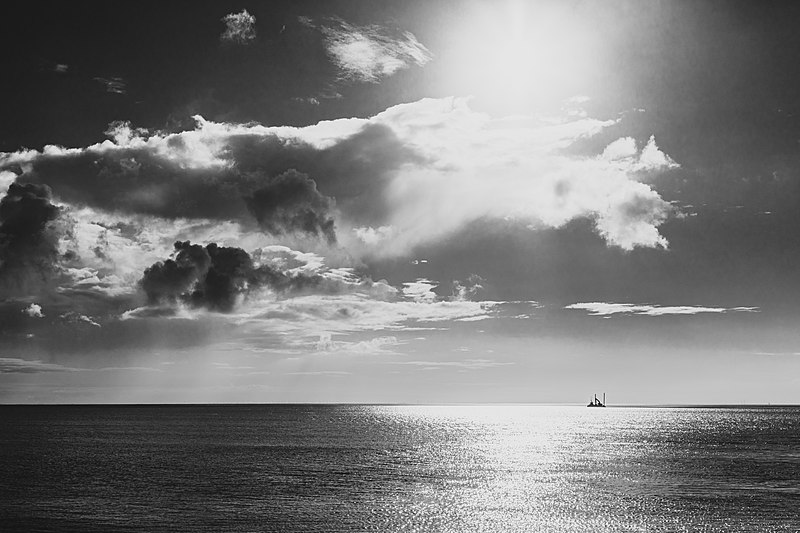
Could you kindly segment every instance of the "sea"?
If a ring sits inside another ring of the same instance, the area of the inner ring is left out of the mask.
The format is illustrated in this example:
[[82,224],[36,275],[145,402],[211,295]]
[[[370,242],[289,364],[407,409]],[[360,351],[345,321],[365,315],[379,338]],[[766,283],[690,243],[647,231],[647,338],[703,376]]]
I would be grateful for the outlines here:
[[0,406],[0,531],[157,532],[800,532],[800,407],[607,407],[518,405],[185,405],[111,406]]

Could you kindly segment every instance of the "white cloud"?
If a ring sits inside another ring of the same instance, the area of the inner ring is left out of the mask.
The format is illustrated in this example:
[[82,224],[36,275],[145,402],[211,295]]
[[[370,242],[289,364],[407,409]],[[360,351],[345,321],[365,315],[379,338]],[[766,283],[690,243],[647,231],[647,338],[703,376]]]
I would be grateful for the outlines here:
[[42,307],[35,303],[31,303],[27,308],[23,309],[23,313],[32,318],[42,318],[45,316],[42,312]]
[[[243,137],[277,141],[288,150],[300,143],[313,149],[303,155],[311,160],[326,150],[361,141],[356,134],[370,127],[388,128],[392,135],[392,153],[411,153],[393,167],[380,167],[387,163],[377,158],[369,171],[387,176],[373,185],[386,208],[375,215],[380,219],[368,226],[354,223],[363,212],[373,208],[374,196],[337,197],[339,235],[344,246],[378,255],[400,255],[417,245],[439,240],[471,222],[486,218],[513,219],[539,227],[559,227],[576,218],[592,218],[599,234],[611,244],[628,250],[638,246],[663,248],[668,244],[657,230],[673,209],[649,185],[639,180],[641,173],[673,168],[677,164],[659,150],[652,138],[639,153],[632,139],[615,140],[599,157],[576,157],[563,150],[579,139],[596,134],[615,122],[588,118],[545,120],[530,117],[496,118],[471,110],[466,99],[444,98],[397,105],[369,119],[337,119],[302,128],[215,123],[197,117],[197,129],[171,134],[150,134],[119,123],[112,134],[115,139],[77,150],[48,146],[41,152],[25,151],[0,155],[0,167],[27,166],[41,158],[68,158],[83,152],[103,155],[136,148],[185,169],[229,169],[237,165],[234,147]],[[365,165],[358,150],[352,150],[325,164],[348,168]],[[314,175],[322,192],[342,186],[324,180],[345,180],[350,173],[342,172],[331,177]]]
[[65,321],[74,324],[86,324],[90,325],[94,327],[100,327],[102,326],[90,317],[73,311],[72,311],[60,315],[60,318]]
[[307,18],[300,21],[311,27],[316,27],[323,33],[328,53],[335,64],[339,67],[343,78],[359,81],[374,82],[414,65],[423,66],[432,59],[431,53],[409,32],[391,32],[387,29],[376,25],[362,26],[354,26],[340,19],[331,19],[327,23],[316,26]]
[[374,246],[391,237],[393,233],[393,228],[390,226],[381,226],[377,228],[369,227],[361,227],[353,228],[353,232],[360,241],[369,246]]
[[[256,324],[272,333],[300,335],[299,342],[308,344],[326,332],[408,329],[429,321],[478,320],[493,314],[494,302],[441,301],[433,291],[437,283],[422,278],[397,288],[381,282],[365,284],[349,267],[358,263],[359,254],[398,256],[418,245],[433,243],[480,219],[513,219],[539,227],[558,227],[577,218],[590,218],[608,243],[625,248],[668,245],[657,229],[671,208],[651,187],[636,178],[644,167],[649,171],[674,165],[650,140],[640,153],[629,139],[614,142],[598,157],[576,157],[563,150],[579,139],[596,134],[613,123],[582,117],[550,121],[529,117],[494,118],[472,110],[464,98],[431,99],[395,106],[371,118],[324,121],[305,128],[215,123],[197,117],[197,128],[179,133],[153,133],[122,123],[112,124],[107,141],[79,149],[47,146],[41,151],[27,150],[0,155],[0,180],[9,183],[20,169],[35,176],[34,165],[44,159],[52,169],[88,153],[87,160],[134,166],[138,156],[171,163],[162,179],[196,184],[194,169],[223,170],[239,166],[236,149],[243,140],[278,150],[302,149],[302,158],[321,158],[330,171],[318,176],[320,190],[342,185],[334,180],[350,180],[350,172],[335,170],[363,167],[382,179],[369,182],[379,190],[374,194],[337,197],[336,222],[340,239],[335,247],[286,238],[279,240],[241,222],[196,218],[168,219],[144,213],[123,213],[109,208],[62,205],[72,227],[59,242],[59,254],[73,258],[63,266],[63,293],[90,293],[107,297],[134,296],[145,268],[170,256],[175,240],[235,246],[250,252],[256,264],[267,264],[291,274],[320,275],[335,294],[307,294],[279,300],[272,292],[253,293],[229,319],[241,324]],[[363,159],[362,143],[375,143],[368,130],[387,132],[387,151],[400,154],[398,163]],[[189,309],[165,310],[141,308],[124,313],[126,319],[158,316],[192,318],[201,312]],[[355,223],[361,213],[372,208],[376,197],[384,203],[369,226]],[[479,285],[456,285],[452,298],[464,299]],[[96,325],[108,318],[87,310],[78,310]],[[45,181],[58,184],[56,173]],[[82,186],[77,179],[70,186]]]
[[633,158],[637,155],[637,150],[635,140],[631,137],[623,137],[613,142],[606,147],[601,156],[604,159],[611,161]]
[[222,18],[226,26],[225,30],[220,36],[220,41],[238,44],[247,44],[256,39],[256,33],[255,26],[256,18],[246,10],[243,10],[239,13],[231,13]]
[[[0,170],[0,200],[5,196],[10,185],[14,182],[17,177],[16,173],[6,170]],[[0,161],[2,161],[2,154],[0,154]]]
[[642,170],[658,170],[666,168],[677,168],[679,165],[657,147],[654,136],[651,136],[642,151],[639,157],[639,164]]
[[383,336],[357,342],[347,341],[333,340],[331,334],[325,333],[320,335],[319,339],[315,345],[315,349],[319,352],[341,352],[361,354],[370,354],[383,352],[384,347],[398,345],[398,339],[394,336]]
[[412,282],[404,282],[402,291],[404,296],[416,302],[421,302],[428,303],[435,302],[438,298],[436,294],[432,291],[439,285],[424,278],[420,278]]
[[651,316],[676,315],[692,315],[702,313],[752,312],[757,312],[759,308],[753,307],[738,307],[728,308],[693,306],[672,306],[642,305],[622,303],[589,302],[591,303],[577,303],[566,306],[565,309],[586,310],[590,315],[603,316],[607,316],[617,314],[631,314]]
[[678,164],[657,147],[654,136],[651,136],[640,152],[638,149],[635,140],[631,137],[625,137],[618,139],[607,146],[602,153],[601,158],[610,161],[615,161],[621,163],[623,167],[633,171],[655,171],[678,167]]
[[639,157],[613,160],[609,154],[622,152],[619,146],[596,158],[581,158],[568,155],[563,149],[582,137],[592,136],[613,123],[584,118],[559,122],[524,119],[494,119],[471,110],[464,99],[427,100],[396,106],[374,117],[371,121],[388,125],[408,145],[424,156],[424,163],[407,166],[399,171],[387,191],[392,207],[388,220],[397,235],[391,242],[395,250],[402,250],[424,241],[438,238],[482,217],[528,220],[551,227],[558,227],[575,218],[586,217],[594,219],[599,233],[610,243],[629,250],[637,246],[666,246],[667,242],[658,232],[658,227],[668,216],[671,207],[653,189],[637,180],[636,172],[657,169],[657,158],[650,149],[646,165]]

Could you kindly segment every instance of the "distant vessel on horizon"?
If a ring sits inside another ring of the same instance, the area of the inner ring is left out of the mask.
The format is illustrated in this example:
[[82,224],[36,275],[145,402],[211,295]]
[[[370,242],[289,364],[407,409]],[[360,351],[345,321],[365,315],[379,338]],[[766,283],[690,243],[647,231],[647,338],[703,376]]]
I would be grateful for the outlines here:
[[603,400],[601,403],[598,399],[596,394],[594,395],[594,399],[590,401],[587,407],[606,407],[605,402],[605,393],[603,393]]

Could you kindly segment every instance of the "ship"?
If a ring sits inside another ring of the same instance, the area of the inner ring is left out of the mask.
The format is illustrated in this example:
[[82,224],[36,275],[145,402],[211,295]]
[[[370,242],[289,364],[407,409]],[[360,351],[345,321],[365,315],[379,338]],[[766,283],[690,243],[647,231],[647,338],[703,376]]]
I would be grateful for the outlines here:
[[606,407],[605,402],[605,393],[603,393],[603,400],[602,402],[598,399],[596,393],[594,396],[593,400],[590,400],[589,405],[588,403],[587,407]]

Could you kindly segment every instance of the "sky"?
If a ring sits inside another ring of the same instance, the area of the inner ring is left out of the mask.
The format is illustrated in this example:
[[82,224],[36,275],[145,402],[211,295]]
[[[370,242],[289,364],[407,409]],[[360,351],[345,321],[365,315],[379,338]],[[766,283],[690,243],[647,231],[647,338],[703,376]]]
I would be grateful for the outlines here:
[[800,79],[797,75],[800,5],[792,2],[614,0],[608,1],[300,1],[261,2],[18,3],[8,8],[0,108],[0,403],[334,402],[403,403],[583,403],[605,392],[609,404],[800,403]]

